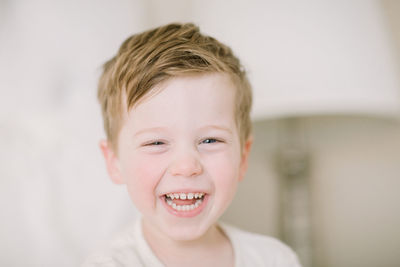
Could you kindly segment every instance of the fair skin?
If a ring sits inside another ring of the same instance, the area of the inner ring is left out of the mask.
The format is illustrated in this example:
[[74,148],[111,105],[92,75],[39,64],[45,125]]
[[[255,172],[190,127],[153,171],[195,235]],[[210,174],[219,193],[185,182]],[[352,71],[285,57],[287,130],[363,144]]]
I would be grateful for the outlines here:
[[252,142],[251,138],[241,146],[234,116],[235,94],[236,89],[228,75],[215,73],[182,76],[173,78],[156,86],[157,94],[143,99],[123,116],[123,125],[118,136],[118,153],[114,153],[111,144],[102,140],[101,146],[110,176],[115,183],[125,184],[132,200],[143,216],[143,230],[144,236],[158,258],[168,266],[203,266],[207,264],[214,266],[233,266],[234,255],[230,241],[217,226],[216,222],[231,202],[236,191],[238,183],[244,176],[247,166],[247,160]]

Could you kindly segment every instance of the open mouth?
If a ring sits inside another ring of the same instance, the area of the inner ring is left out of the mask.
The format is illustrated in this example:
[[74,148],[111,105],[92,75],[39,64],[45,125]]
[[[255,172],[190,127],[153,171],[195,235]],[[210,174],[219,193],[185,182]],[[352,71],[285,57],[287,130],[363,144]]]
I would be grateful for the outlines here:
[[170,206],[173,209],[177,211],[192,211],[198,208],[203,202],[206,194],[202,192],[198,192],[194,193],[169,193],[164,195],[166,204]]

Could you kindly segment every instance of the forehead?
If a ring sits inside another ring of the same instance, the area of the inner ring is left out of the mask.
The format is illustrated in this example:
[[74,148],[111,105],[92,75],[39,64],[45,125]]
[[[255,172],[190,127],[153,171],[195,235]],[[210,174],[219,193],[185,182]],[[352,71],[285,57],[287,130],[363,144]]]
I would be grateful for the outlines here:
[[126,122],[134,127],[157,127],[165,124],[169,126],[178,125],[184,125],[188,127],[194,127],[194,124],[208,124],[223,125],[230,128],[234,123],[234,106],[236,89],[229,75],[220,73],[210,73],[206,74],[188,75],[171,78],[153,88],[153,93],[151,93],[136,104],[127,114]]

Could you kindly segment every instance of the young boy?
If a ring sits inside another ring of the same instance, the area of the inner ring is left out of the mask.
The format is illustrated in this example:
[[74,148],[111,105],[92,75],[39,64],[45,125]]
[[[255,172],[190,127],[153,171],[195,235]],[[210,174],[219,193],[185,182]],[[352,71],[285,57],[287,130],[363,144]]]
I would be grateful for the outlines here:
[[115,184],[125,184],[133,202],[143,216],[113,241],[107,249],[88,258],[84,266],[290,266],[300,266],[294,253],[287,247],[275,239],[245,232],[217,221],[233,199],[239,181],[243,179],[246,170],[249,153],[252,144],[250,115],[251,101],[251,89],[245,73],[238,60],[229,48],[211,37],[201,34],[194,24],[171,24],[132,36],[123,43],[116,55],[104,65],[104,71],[100,79],[98,95],[102,109],[107,140],[101,142],[100,146],[106,161],[108,173]]

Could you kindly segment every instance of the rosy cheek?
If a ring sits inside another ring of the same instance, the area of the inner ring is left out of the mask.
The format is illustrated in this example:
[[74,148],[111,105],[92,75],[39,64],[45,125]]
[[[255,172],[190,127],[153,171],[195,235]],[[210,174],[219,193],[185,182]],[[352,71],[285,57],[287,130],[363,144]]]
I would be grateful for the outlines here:
[[132,158],[131,163],[127,166],[126,171],[126,180],[130,196],[138,208],[141,209],[141,207],[146,207],[150,204],[154,205],[154,201],[156,196],[156,188],[163,174],[161,162],[157,158],[151,157],[144,155],[139,155]]
[[223,196],[226,196],[226,199],[231,199],[236,191],[237,181],[238,181],[237,177],[237,173],[235,172],[231,169],[226,169],[226,170],[219,174],[220,180],[219,178],[216,182],[218,185],[219,193],[222,193]]
[[236,186],[238,179],[238,174],[237,159],[225,154],[221,154],[220,156],[213,158],[207,161],[208,166],[208,170],[213,178],[216,189],[220,195],[226,197],[226,199],[230,199],[234,194],[236,190]]

